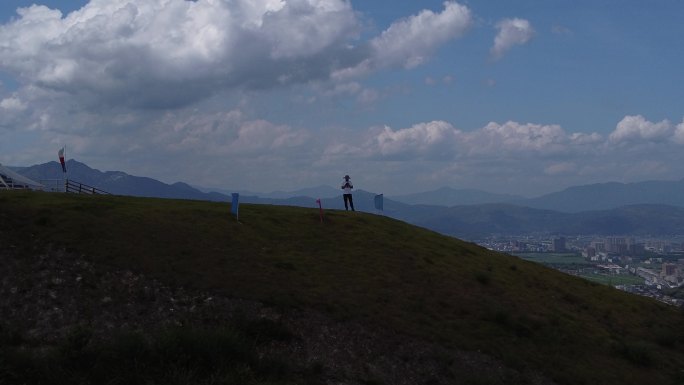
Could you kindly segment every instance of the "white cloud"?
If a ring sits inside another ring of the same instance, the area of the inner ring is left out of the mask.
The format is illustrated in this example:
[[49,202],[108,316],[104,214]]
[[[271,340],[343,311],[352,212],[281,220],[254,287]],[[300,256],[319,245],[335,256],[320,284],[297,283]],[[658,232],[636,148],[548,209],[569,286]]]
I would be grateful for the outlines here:
[[[606,175],[627,178],[678,175],[684,156],[684,123],[651,122],[638,115],[624,117],[611,132],[566,132],[560,125],[505,121],[464,129],[446,121],[426,119],[418,123],[397,123],[438,109],[420,107],[388,117],[381,115],[399,104],[379,103],[387,99],[411,94],[411,80],[394,81],[402,69],[411,69],[427,61],[467,31],[474,21],[470,8],[448,0],[441,9],[424,10],[394,22],[374,37],[360,33],[366,23],[347,0],[91,0],[84,8],[66,15],[43,6],[24,7],[15,19],[0,25],[0,71],[10,89],[0,91],[0,147],[11,142],[14,153],[3,152],[3,164],[54,160],[54,148],[66,144],[76,158],[101,169],[119,169],[168,181],[184,180],[196,184],[211,183],[259,189],[290,189],[326,182],[326,175],[367,175],[366,184],[381,180],[388,185],[403,177],[441,185],[496,181],[506,188],[520,182],[578,181],[587,176],[603,180]],[[464,77],[462,93],[475,81],[493,88],[503,75],[467,75],[468,68],[450,62],[420,77],[435,91],[455,82],[449,71]],[[496,59],[535,36],[528,20],[509,19],[496,24],[498,33],[491,54]],[[359,77],[390,69],[391,74],[364,82]]]
[[502,124],[491,122],[481,129],[468,134],[468,145],[470,154],[490,154],[495,155],[503,153],[536,154],[534,155],[557,153],[564,151],[572,143],[570,138],[560,126],[556,125],[522,124],[511,121]]
[[437,13],[427,10],[393,23],[377,37],[358,44],[360,22],[349,1],[343,0],[240,0],[184,1],[150,0],[132,2],[128,0],[92,0],[81,9],[64,15],[59,11],[36,5],[20,9],[18,18],[0,26],[0,69],[13,74],[25,85],[32,85],[77,96],[84,106],[126,106],[138,108],[165,108],[185,106],[225,90],[240,89],[263,89],[330,79],[346,79],[387,67],[413,68],[426,60],[443,44],[463,34],[471,23],[471,16],[468,8],[452,1],[445,2],[442,12]]
[[495,25],[498,30],[498,33],[494,40],[494,44],[490,51],[491,55],[494,60],[498,60],[509,50],[516,45],[522,45],[527,43],[535,35],[535,31],[528,20],[517,18],[507,19],[502,20]]
[[574,133],[569,136],[570,141],[575,144],[580,145],[584,145],[597,144],[602,143],[603,139],[602,135],[595,133]]
[[451,124],[443,121],[434,121],[430,122],[417,124],[409,128],[401,129],[396,131],[387,126],[366,145],[373,151],[377,151],[382,157],[399,158],[425,158],[434,159],[452,156],[453,147],[456,137],[460,134],[460,130],[455,129]]
[[80,96],[85,101],[105,101],[109,105],[115,104],[148,107],[166,107],[183,105],[208,97],[219,90],[233,87],[252,88],[273,87],[283,83],[309,82],[313,79],[326,79],[339,63],[356,65],[361,59],[349,54],[348,42],[356,37],[359,28],[357,17],[348,1],[340,0],[253,1],[249,0],[183,1],[151,0],[133,2],[126,0],[93,0],[79,10],[65,16],[44,6],[36,6],[20,9],[18,18],[0,27],[0,68],[18,76],[22,82]]
[[[408,175],[419,183],[422,191],[447,185],[464,186],[516,193],[547,192],[573,185],[600,182],[608,180],[629,181],[658,178],[668,179],[681,178],[680,164],[684,161],[684,154],[674,136],[662,138],[657,151],[642,143],[653,143],[648,139],[627,142],[622,146],[614,146],[610,138],[597,133],[567,132],[560,126],[518,122],[492,123],[471,131],[461,130],[444,121],[431,121],[400,129],[386,127],[370,129],[356,141],[337,143],[327,149],[324,155],[329,165],[344,162],[365,169],[388,180]],[[684,138],[684,120],[677,128]],[[370,179],[364,183],[375,183]]]
[[674,128],[670,122],[666,120],[656,123],[648,121],[640,114],[635,116],[626,116],[618,123],[616,129],[608,136],[612,143],[640,142],[661,142],[672,138],[674,132]]
[[359,77],[378,69],[385,68],[402,67],[408,69],[414,68],[425,62],[444,44],[463,35],[473,23],[470,9],[453,1],[445,1],[443,12],[437,13],[426,9],[413,16],[394,22],[378,36],[370,40],[365,58],[357,64],[335,70],[330,77],[340,80]]
[[377,66],[381,67],[394,66],[402,66],[406,68],[413,68],[423,63],[440,46],[450,40],[462,35],[471,24],[471,14],[469,8],[454,2],[449,1],[444,3],[444,10],[440,13],[435,13],[429,10],[424,10],[417,14],[406,19],[395,22],[379,36],[371,40],[371,45],[374,52],[373,56]]
[[419,160],[441,160],[494,158],[499,159],[507,157],[530,158],[561,156],[572,153],[584,153],[602,144],[600,135],[579,133],[568,134],[558,125],[523,124],[510,121],[503,124],[492,122],[479,129],[471,131],[463,131],[444,121],[431,121],[396,130],[386,126],[379,129],[370,129],[367,133],[368,138],[362,142],[348,143],[344,146],[335,146],[338,150],[342,148],[357,155],[363,154],[370,159]]
[[11,97],[0,100],[0,108],[10,111],[24,111],[27,107],[26,103],[22,102],[22,100],[16,97]]
[[684,144],[684,118],[682,122],[683,123],[678,124],[675,129],[674,134],[673,140],[677,143],[680,144]]

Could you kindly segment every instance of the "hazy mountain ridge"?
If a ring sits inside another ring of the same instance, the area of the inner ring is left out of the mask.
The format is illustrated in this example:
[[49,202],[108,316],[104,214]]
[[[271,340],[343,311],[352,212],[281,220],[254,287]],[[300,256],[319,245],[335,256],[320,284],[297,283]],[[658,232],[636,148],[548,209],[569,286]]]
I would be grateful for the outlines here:
[[436,190],[404,195],[395,196],[391,196],[392,199],[403,203],[412,204],[421,204],[445,206],[468,205],[472,205],[492,203],[507,203],[525,200],[525,198],[516,195],[492,193],[485,191],[473,189],[456,189],[449,187],[443,187]]
[[491,204],[472,206],[460,206],[449,208],[438,215],[414,222],[416,224],[449,235],[468,238],[478,237],[492,234],[509,235],[553,234],[636,235],[677,235],[684,234],[684,208],[666,205],[645,204],[625,206],[608,210],[587,211],[576,213],[569,213],[502,204]]
[[602,210],[637,204],[661,204],[684,207],[684,179],[676,181],[648,181],[633,183],[624,183],[612,182],[570,187],[561,191],[544,195],[539,197],[523,200],[516,203],[535,208],[571,212],[576,212],[592,210]]
[[[109,171],[103,172],[71,159],[66,164],[69,179],[106,191],[113,194],[146,197],[175,198],[220,201],[229,200],[227,196],[217,193],[205,193],[183,182],[177,182],[173,184],[167,184],[148,177],[133,176],[120,171]],[[61,165],[57,162],[46,163],[18,169],[19,173],[37,181],[43,180],[62,179]]]
[[[489,193],[477,190],[444,188],[427,192],[384,199],[384,210],[382,214],[449,235],[469,238],[497,234],[519,235],[541,233],[615,235],[663,235],[684,234],[684,180],[678,181],[654,181],[626,184],[615,182],[573,187],[554,193],[528,199],[506,194]],[[71,179],[120,195],[217,201],[230,201],[230,193],[216,192],[205,192],[182,182],[167,184],[151,178],[134,176],[118,171],[99,171],[74,160],[68,160],[67,167]],[[244,203],[317,207],[316,199],[320,198],[323,209],[344,209],[341,193],[331,186],[319,186],[290,192],[278,191],[265,194],[257,193],[241,194],[240,201]],[[61,166],[56,161],[29,167],[15,168],[19,173],[37,181],[62,178]],[[376,213],[374,202],[375,193],[359,189],[354,192],[354,204],[357,211]],[[446,204],[410,204],[405,201],[422,202],[442,202]],[[455,204],[460,199],[467,202],[487,202],[478,204]],[[500,198],[507,202],[495,202]]]

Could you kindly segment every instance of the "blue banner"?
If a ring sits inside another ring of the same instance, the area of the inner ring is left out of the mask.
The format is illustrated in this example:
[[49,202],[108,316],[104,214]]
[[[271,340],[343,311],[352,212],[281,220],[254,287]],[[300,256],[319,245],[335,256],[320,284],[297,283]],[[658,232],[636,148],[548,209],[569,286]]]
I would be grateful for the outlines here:
[[239,193],[232,193],[231,213],[238,217],[239,196]]
[[374,200],[375,208],[378,210],[383,211],[383,194],[376,194]]

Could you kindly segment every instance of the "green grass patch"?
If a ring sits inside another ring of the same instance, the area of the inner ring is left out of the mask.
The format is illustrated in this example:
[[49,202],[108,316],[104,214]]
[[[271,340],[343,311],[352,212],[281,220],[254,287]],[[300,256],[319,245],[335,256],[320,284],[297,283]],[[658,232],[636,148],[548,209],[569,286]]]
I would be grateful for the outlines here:
[[644,283],[644,279],[640,277],[632,275],[625,274],[617,275],[593,274],[581,274],[582,277],[591,281],[606,285],[612,286],[621,285],[641,285]]
[[560,253],[518,253],[514,255],[526,260],[543,264],[572,264],[583,265],[588,264],[586,260],[581,256],[576,254]]

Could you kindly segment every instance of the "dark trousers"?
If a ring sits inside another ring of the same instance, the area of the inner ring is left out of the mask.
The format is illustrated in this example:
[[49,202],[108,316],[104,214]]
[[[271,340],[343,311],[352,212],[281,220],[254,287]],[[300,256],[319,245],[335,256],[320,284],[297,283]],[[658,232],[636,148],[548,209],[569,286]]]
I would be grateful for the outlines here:
[[343,194],[345,209],[346,210],[348,210],[348,206],[350,206],[352,211],[355,211],[354,208],[352,196],[352,194]]

